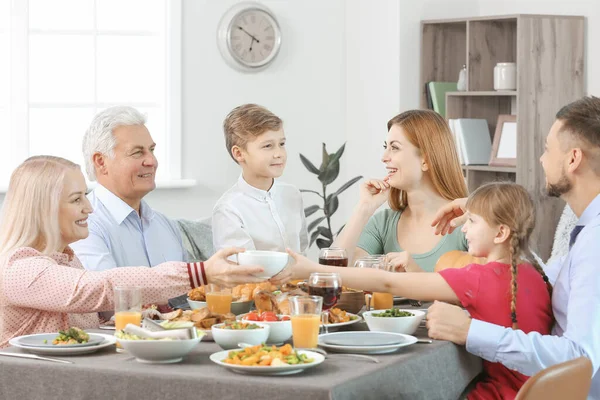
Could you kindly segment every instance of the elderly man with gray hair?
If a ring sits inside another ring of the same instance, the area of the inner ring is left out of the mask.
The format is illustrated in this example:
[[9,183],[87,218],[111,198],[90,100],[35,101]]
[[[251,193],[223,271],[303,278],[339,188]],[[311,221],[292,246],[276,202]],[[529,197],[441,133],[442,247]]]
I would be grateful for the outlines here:
[[184,248],[177,224],[153,209],[142,198],[156,187],[155,176],[158,164],[154,151],[156,145],[145,125],[147,118],[134,108],[125,106],[117,106],[106,109],[95,116],[84,137],[83,144],[86,171],[90,180],[99,182],[96,188],[87,195],[95,211],[88,217],[89,237],[70,245],[87,270],[98,271],[127,266],[154,266],[167,261],[187,261],[187,253]]

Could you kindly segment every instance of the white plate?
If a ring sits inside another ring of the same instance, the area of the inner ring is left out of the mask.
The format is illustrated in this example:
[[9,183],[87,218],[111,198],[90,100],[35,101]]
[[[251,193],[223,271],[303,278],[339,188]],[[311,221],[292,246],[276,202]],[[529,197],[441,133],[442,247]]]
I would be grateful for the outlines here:
[[314,360],[312,363],[306,364],[287,365],[274,367],[268,366],[243,366],[224,363],[222,360],[226,359],[231,350],[224,350],[210,355],[210,360],[217,364],[222,366],[235,372],[241,373],[261,375],[289,375],[299,373],[306,369],[317,366],[325,360],[324,356],[318,353],[310,351],[300,350],[297,352],[300,354],[305,354]]
[[[339,332],[319,335],[318,345],[324,349],[344,353],[367,354],[383,354],[393,352],[402,347],[408,346],[417,342],[417,338],[413,336],[404,334],[384,332],[379,332],[361,331],[359,332]],[[325,343],[329,340],[350,341],[357,345],[337,345]],[[363,345],[371,341],[376,342],[375,339],[380,343],[387,342],[391,344],[375,345]]]
[[24,337],[35,336],[33,335],[27,335],[13,338],[8,343],[13,346],[34,354],[45,355],[77,355],[93,353],[103,348],[114,345],[116,342],[115,336],[110,335],[95,333],[95,335],[102,336],[105,340],[101,343],[95,346],[79,347],[70,347],[66,348],[58,346],[54,347],[40,347],[24,346],[19,343],[19,339]]
[[[328,324],[327,323],[327,328],[336,328],[344,326],[353,324],[361,321],[362,319],[360,316],[347,312],[347,316],[348,315],[354,318],[347,322]],[[320,325],[323,326],[323,324]]]
[[78,347],[82,347],[95,346],[100,344],[104,341],[104,337],[96,334],[89,334],[89,341],[84,343],[66,344],[61,345],[57,345],[53,344],[54,339],[59,335],[56,334],[34,334],[32,335],[22,336],[18,338],[19,344],[23,346],[41,348],[54,348],[58,346],[71,348]]

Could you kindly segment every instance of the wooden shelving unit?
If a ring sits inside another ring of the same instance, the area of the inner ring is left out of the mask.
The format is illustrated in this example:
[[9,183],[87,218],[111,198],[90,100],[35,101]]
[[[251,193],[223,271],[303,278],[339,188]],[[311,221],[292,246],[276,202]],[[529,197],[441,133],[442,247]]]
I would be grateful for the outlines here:
[[[486,118],[493,137],[499,114],[517,114],[517,167],[497,167],[485,165],[462,166],[470,192],[485,182],[496,180],[512,180],[526,187],[534,197],[538,218],[532,246],[545,261],[550,255],[555,229],[564,205],[562,201],[544,196],[545,178],[539,159],[543,152],[545,138],[560,107],[584,95],[584,41],[585,17],[575,16],[533,15],[516,15],[481,17],[461,19],[421,21],[421,107],[426,109],[425,83],[432,81],[456,81],[463,65],[467,65],[467,91],[446,93],[446,115],[447,119],[464,118]],[[493,69],[497,62],[515,62],[517,66],[517,91],[493,91]]]
[[460,96],[464,97],[473,96],[517,96],[517,91],[466,91],[462,92],[447,92],[445,96]]
[[511,173],[516,174],[516,167],[506,166],[500,166],[480,165],[462,165],[463,171],[483,171],[499,173]]

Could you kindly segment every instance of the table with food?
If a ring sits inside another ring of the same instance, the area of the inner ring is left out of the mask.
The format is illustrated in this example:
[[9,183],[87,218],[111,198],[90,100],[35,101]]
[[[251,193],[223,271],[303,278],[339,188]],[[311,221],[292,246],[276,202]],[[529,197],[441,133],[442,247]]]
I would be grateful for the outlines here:
[[[74,398],[97,399],[138,397],[143,398],[192,398],[201,394],[201,398],[238,399],[242,396],[300,399],[420,398],[425,399],[457,398],[481,370],[481,361],[450,342],[428,340],[424,324],[425,307],[417,308],[402,304],[390,309],[366,310],[364,292],[340,286],[334,293],[337,297],[323,315],[322,297],[309,295],[305,282],[277,287],[267,282],[237,286],[218,293],[216,306],[211,298],[212,289],[204,286],[191,290],[187,295],[188,304],[176,310],[164,305],[143,305],[139,324],[129,323],[115,327],[118,317],[93,330],[84,331],[76,327],[60,332],[22,336],[12,339],[0,358],[0,393],[2,398]],[[120,353],[114,350],[117,341],[122,348]]]

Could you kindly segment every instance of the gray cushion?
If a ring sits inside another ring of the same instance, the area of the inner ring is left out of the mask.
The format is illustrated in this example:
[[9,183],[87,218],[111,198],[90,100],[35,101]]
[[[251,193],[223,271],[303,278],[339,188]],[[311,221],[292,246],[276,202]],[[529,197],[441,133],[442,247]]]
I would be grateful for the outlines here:
[[567,204],[563,210],[556,229],[555,234],[551,255],[551,256],[547,263],[560,258],[568,253],[569,249],[569,244],[570,234],[577,222],[578,218]]
[[211,218],[204,218],[206,219],[194,220],[190,220],[182,219],[176,220],[180,229],[184,246],[188,253],[189,261],[204,261],[211,257],[214,253],[211,222]]

